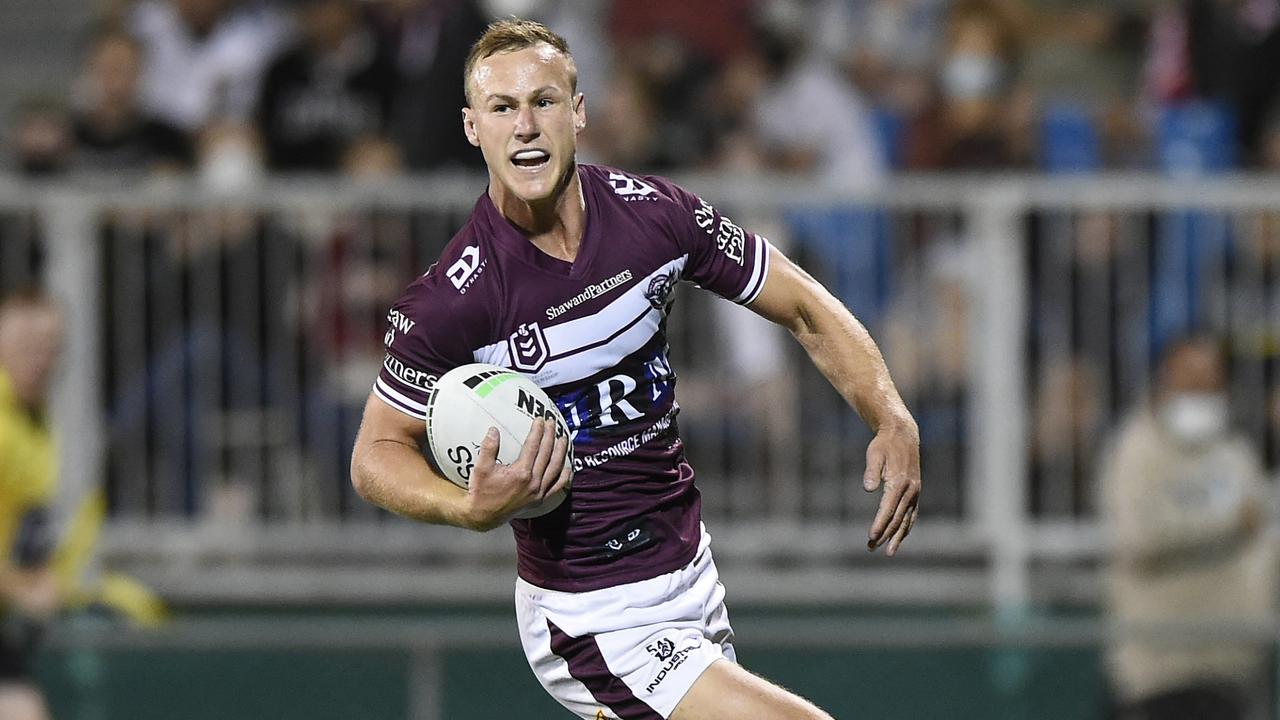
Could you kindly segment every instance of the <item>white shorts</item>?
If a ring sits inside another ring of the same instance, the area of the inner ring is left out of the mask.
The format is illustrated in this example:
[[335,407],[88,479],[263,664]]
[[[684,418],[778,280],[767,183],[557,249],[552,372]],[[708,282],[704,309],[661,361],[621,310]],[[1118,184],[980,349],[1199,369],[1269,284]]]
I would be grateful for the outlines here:
[[665,720],[706,668],[721,657],[734,662],[733,637],[724,602],[725,593],[710,553],[710,538],[704,527],[695,559],[679,570],[643,581],[583,593],[553,592],[517,579],[515,601],[522,644],[530,666],[544,688],[561,704],[584,720]]

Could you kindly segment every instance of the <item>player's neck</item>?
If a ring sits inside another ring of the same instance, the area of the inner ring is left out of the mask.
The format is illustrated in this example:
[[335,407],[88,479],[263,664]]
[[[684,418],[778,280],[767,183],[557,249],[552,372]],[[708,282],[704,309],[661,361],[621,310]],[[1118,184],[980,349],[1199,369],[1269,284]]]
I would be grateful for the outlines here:
[[497,183],[491,183],[490,197],[498,211],[511,223],[533,244],[548,255],[569,262],[573,262],[579,250],[585,226],[586,215],[585,202],[578,173],[575,166],[567,174],[567,181],[560,190],[542,203],[528,203],[508,193],[503,192]]

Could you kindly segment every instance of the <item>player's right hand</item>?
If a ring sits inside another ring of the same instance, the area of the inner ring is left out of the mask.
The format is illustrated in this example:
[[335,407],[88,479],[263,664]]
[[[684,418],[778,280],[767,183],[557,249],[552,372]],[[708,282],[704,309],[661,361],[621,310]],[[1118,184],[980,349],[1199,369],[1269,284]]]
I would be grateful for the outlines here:
[[475,468],[469,481],[466,512],[469,527],[481,531],[488,531],[502,524],[517,512],[563,489],[572,475],[571,466],[566,462],[569,439],[567,435],[556,439],[554,423],[538,418],[533,424],[516,461],[510,465],[498,464],[499,432],[491,427],[481,444]]

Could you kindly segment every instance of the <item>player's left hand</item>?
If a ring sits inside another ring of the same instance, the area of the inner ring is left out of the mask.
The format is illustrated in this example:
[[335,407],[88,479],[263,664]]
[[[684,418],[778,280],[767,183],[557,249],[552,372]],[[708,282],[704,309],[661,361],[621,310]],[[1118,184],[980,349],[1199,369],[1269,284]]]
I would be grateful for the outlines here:
[[895,555],[902,542],[912,529],[918,514],[918,501],[921,490],[918,429],[913,425],[883,425],[868,446],[863,484],[866,492],[874,492],[882,486],[884,490],[876,514],[869,531],[867,546],[870,552],[887,542],[886,554],[891,557]]

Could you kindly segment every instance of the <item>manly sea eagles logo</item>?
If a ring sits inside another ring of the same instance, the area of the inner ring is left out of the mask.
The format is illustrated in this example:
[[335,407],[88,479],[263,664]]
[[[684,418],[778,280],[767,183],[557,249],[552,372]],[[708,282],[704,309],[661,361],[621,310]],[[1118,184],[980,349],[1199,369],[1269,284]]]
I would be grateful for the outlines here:
[[546,362],[549,356],[549,351],[544,333],[537,322],[521,324],[515,333],[509,336],[509,350],[514,367],[519,370],[532,373],[538,371]]
[[660,661],[665,661],[673,655],[675,649],[674,642],[665,638],[661,638],[655,643],[650,644],[645,647],[647,651]]
[[661,310],[666,307],[676,284],[676,272],[672,270],[666,274],[656,276],[651,279],[645,292],[645,296],[653,308]]

